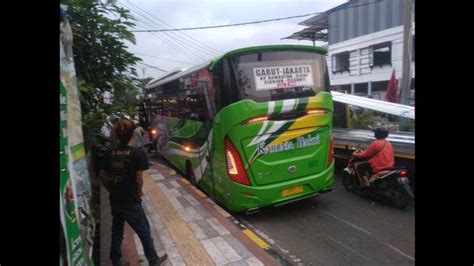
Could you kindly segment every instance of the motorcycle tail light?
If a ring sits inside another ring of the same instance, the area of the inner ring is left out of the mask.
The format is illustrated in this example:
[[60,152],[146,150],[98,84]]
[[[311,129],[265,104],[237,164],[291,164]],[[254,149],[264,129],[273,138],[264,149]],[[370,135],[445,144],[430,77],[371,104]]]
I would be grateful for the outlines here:
[[403,177],[408,177],[408,171],[406,170],[401,170],[400,172],[399,170],[399,175]]

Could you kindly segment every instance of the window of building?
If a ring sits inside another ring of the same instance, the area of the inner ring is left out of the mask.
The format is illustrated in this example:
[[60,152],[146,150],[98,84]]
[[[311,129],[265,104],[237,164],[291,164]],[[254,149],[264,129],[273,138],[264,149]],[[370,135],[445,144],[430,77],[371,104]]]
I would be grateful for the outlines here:
[[391,42],[385,42],[383,43],[377,44],[370,47],[370,66],[372,67],[377,66],[392,65],[391,60]]
[[354,95],[364,97],[369,97],[368,90],[368,83],[357,83],[359,84],[354,84]]
[[344,52],[340,53],[332,55],[332,69],[333,73],[338,72],[349,71],[349,52]]

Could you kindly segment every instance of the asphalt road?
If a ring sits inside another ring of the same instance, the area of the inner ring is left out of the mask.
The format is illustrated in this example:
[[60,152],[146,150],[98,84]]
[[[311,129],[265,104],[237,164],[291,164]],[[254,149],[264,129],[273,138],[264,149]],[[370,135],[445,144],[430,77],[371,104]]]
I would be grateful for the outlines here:
[[303,265],[414,265],[415,240],[414,209],[413,203],[406,210],[399,210],[346,191],[341,183],[341,176],[336,174],[333,191],[322,195],[314,199],[292,204],[279,208],[268,209],[252,215],[234,214],[237,218],[268,238],[278,250],[288,257],[296,257]]
[[[333,191],[313,199],[291,204],[277,208],[268,208],[251,215],[232,213],[236,218],[266,239],[276,251],[295,264],[312,265],[414,265],[415,241],[415,215],[414,202],[406,210],[399,210],[346,191],[342,185],[340,174],[336,173]],[[152,157],[153,159],[170,166],[167,162]]]

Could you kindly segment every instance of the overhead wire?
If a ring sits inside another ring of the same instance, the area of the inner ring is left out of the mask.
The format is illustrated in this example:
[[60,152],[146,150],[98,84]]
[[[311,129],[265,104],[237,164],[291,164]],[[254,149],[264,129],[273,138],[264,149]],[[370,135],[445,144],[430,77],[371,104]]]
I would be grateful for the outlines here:
[[[202,59],[197,58],[193,53],[188,50],[179,43],[178,43],[173,39],[166,35],[164,36],[160,36],[156,33],[152,33],[153,36],[167,45],[171,48],[179,52],[181,56],[186,57],[184,58],[189,59],[192,61],[199,61]],[[137,11],[134,10],[127,6],[122,3],[120,3],[123,7],[128,9],[132,11],[136,16],[137,24],[146,25],[154,25],[147,21],[143,20]]]
[[[156,26],[158,25],[159,26],[156,22],[149,18],[141,11],[131,6],[128,6],[123,3],[121,4],[123,4],[137,15],[142,19],[142,22],[146,22],[143,20],[146,20],[147,24]],[[196,53],[191,51],[191,48],[194,48],[192,45],[188,45],[182,44],[182,40],[178,40],[173,34],[169,33],[165,33],[168,37],[172,39],[176,45],[178,45],[187,51],[193,56],[198,56]],[[208,54],[205,56],[209,57],[210,56],[215,57],[215,54],[211,53],[207,51],[202,51],[204,50],[195,48],[197,50],[202,54]],[[202,60],[206,60],[204,57],[200,56]]]
[[248,25],[257,24],[275,21],[285,20],[303,17],[322,13],[324,12],[318,12],[314,13],[311,13],[307,14],[288,17],[271,19],[258,21],[247,22],[231,24],[221,25],[208,26],[198,27],[180,28],[176,29],[161,29],[141,30],[134,30],[131,32],[158,32],[179,31],[196,30],[207,29],[220,28],[231,27]]
[[134,54],[144,56],[150,57],[162,60],[174,62],[185,64],[191,65],[195,65],[195,63],[186,62],[177,60],[164,58],[155,56],[142,53],[134,52],[133,52]]
[[150,65],[142,62],[138,62],[138,63],[146,66],[152,68],[165,72],[169,72],[169,70],[167,70],[160,68],[156,66]]
[[[224,52],[220,51],[217,49],[208,44],[206,44],[188,35],[183,32],[178,31],[178,33],[179,33],[184,36],[193,41],[194,41],[202,47],[214,53],[221,54]],[[150,16],[155,19],[167,26],[173,29],[175,29],[175,28],[161,19],[155,16],[149,12],[143,9],[137,5],[132,2],[128,0],[126,1],[128,2]]]
[[[325,13],[326,12],[315,12],[301,15],[297,15],[288,17],[277,18],[264,20],[255,21],[239,23],[220,25],[207,26],[199,27],[177,28],[165,29],[160,29],[140,30],[135,30],[131,32],[160,32],[179,31],[196,30],[207,29],[220,28],[240,26],[256,24],[278,21],[291,19],[303,17]],[[378,3],[385,1],[383,0],[377,0],[375,1],[357,5],[350,5],[344,8],[346,9]]]

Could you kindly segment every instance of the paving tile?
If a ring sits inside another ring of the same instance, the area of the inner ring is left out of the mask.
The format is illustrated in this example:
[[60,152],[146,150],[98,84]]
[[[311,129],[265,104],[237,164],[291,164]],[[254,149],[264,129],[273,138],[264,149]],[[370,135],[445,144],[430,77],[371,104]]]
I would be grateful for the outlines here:
[[202,240],[201,242],[206,251],[217,265],[221,265],[229,263],[229,262],[226,258],[219,250],[215,245],[212,240],[208,239],[206,240]]
[[159,173],[155,173],[157,174],[150,174],[150,175],[153,179],[153,180],[157,181],[161,181],[165,179],[164,176]]
[[204,232],[199,226],[197,223],[193,222],[189,223],[188,224],[188,225],[191,229],[198,240],[203,240],[207,239],[207,235]]
[[190,214],[192,218],[192,221],[203,220],[203,217],[198,213],[194,207],[188,207],[183,209]]
[[248,265],[251,266],[263,266],[264,264],[259,260],[255,257],[251,257],[245,260]]
[[182,196],[179,196],[175,198],[177,199],[175,200],[179,200],[177,201],[185,208],[193,206]]
[[186,195],[184,195],[184,199],[185,197],[187,201],[193,206],[197,206],[201,205],[199,203],[192,195],[188,194]]
[[168,256],[168,258],[173,266],[176,265],[186,265],[183,259],[183,258],[176,247],[172,247],[174,248],[169,248],[165,250],[165,251]]
[[238,261],[227,264],[227,266],[248,266],[248,264],[244,261],[246,260],[242,260]]
[[238,261],[242,259],[238,254],[221,236],[211,239],[219,250],[226,258],[229,262],[233,262]]
[[226,235],[222,237],[239,255],[240,257],[245,259],[253,256],[252,253],[250,253],[246,247],[231,235]]
[[209,238],[213,238],[219,236],[219,233],[206,221],[208,220],[198,220],[196,222],[206,235]]
[[170,184],[175,188],[180,188],[181,186],[176,180],[172,180],[171,182],[170,180]]
[[206,220],[221,236],[226,235],[231,233],[223,226],[218,222],[216,218],[208,218]]

